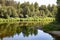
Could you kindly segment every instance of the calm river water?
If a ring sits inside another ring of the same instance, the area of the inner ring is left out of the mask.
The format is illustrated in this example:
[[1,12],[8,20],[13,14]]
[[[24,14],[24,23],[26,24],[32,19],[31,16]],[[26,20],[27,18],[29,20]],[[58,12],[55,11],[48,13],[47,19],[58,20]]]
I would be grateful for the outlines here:
[[[55,37],[50,34],[45,32],[44,32],[40,26],[42,25],[30,23],[1,23],[0,26],[0,40],[55,40],[57,38],[53,38]],[[39,28],[38,29],[38,27],[39,27]]]

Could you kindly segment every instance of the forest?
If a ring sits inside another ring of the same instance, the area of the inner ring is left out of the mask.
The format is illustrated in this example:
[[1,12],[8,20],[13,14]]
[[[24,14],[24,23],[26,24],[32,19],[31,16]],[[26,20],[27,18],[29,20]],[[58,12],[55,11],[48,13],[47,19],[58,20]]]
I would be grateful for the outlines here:
[[22,18],[35,17],[33,18],[38,17],[50,17],[54,18],[56,16],[57,12],[57,6],[53,4],[51,7],[50,3],[48,6],[44,5],[39,6],[37,2],[33,3],[35,4],[31,3],[31,5],[29,2],[25,2],[21,4],[20,2],[17,2],[13,0],[0,0],[0,18],[6,18],[4,19],[13,18]]

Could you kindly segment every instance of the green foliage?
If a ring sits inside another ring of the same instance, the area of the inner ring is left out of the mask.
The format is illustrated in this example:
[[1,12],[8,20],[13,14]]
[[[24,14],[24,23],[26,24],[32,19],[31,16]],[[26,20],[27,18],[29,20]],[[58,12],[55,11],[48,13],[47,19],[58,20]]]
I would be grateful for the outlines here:
[[56,20],[59,24],[60,22],[60,7],[58,7],[58,11],[56,15]]
[[0,18],[12,18],[10,17],[15,18],[17,17],[22,18],[35,17],[55,17],[57,12],[57,6],[55,5],[50,6],[49,4],[46,8],[46,5],[41,5],[40,7],[36,1],[33,5],[33,2],[31,5],[29,2],[25,2],[21,4],[20,3],[20,2],[17,3],[13,0],[8,1],[4,0],[0,0]]
[[21,18],[10,18],[8,19],[0,18],[0,23],[5,23],[10,22],[8,23],[12,22],[10,23],[14,22],[17,22],[18,21],[19,23],[20,19]]
[[[28,23],[28,24],[27,23],[25,24],[24,23],[17,23],[16,21],[15,23],[2,23],[0,24],[0,32],[1,32],[0,37],[2,36],[2,37],[7,37],[7,36],[14,36],[15,33],[17,33],[18,36],[22,32],[23,35],[24,37],[28,37],[29,35],[35,35],[36,36],[38,34],[38,30],[37,29],[35,29],[35,24],[38,24],[36,23],[34,24],[34,23],[32,24],[32,23]],[[29,25],[29,24],[31,24]],[[27,25],[26,24],[27,24]]]
[[59,24],[60,22],[60,0],[57,0],[57,6],[58,4],[57,8],[59,9],[57,9],[56,20]]
[[60,24],[59,24],[55,21],[52,22],[43,26],[43,30],[46,31],[59,31],[60,29]]

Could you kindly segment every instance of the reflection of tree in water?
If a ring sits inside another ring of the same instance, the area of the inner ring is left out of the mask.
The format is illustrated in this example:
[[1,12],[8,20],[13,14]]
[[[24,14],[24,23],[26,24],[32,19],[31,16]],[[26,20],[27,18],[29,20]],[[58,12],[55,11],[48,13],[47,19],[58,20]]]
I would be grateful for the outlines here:
[[27,26],[28,27],[24,26],[19,27],[21,28],[21,33],[22,31],[23,35],[28,37],[28,36],[33,34],[36,35],[37,35],[37,29],[31,28]]
[[27,26],[22,25],[21,27],[19,23],[10,24],[6,23],[3,24],[0,24],[0,38],[8,37],[12,36],[13,37],[17,32],[18,36],[22,31],[22,33],[24,37],[28,37],[30,35],[34,35],[32,34],[37,35],[38,32],[37,29],[33,29],[36,27],[32,26],[32,27],[27,25]]
[[0,38],[2,38],[8,36],[13,36],[15,31],[16,31],[16,26],[14,27],[13,28],[14,24],[12,27],[12,24],[2,24],[0,27]]

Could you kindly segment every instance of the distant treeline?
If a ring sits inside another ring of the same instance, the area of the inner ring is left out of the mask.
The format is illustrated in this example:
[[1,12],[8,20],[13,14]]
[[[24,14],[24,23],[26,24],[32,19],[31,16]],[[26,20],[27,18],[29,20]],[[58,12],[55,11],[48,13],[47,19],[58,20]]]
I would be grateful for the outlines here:
[[17,17],[20,18],[35,17],[55,17],[57,12],[57,6],[53,4],[51,7],[50,4],[46,7],[46,5],[41,5],[40,7],[36,1],[33,5],[33,3],[30,4],[29,2],[25,2],[21,4],[20,2],[17,3],[16,1],[12,0],[0,0],[0,18],[12,18],[10,17],[15,18]]

